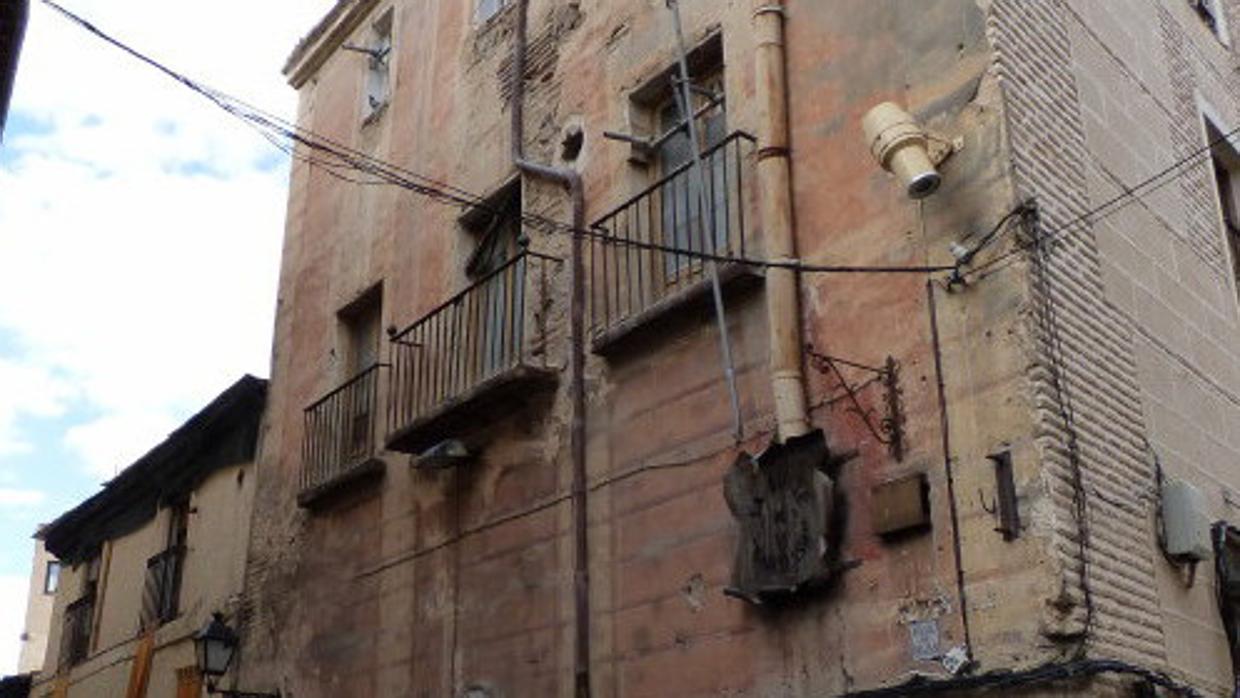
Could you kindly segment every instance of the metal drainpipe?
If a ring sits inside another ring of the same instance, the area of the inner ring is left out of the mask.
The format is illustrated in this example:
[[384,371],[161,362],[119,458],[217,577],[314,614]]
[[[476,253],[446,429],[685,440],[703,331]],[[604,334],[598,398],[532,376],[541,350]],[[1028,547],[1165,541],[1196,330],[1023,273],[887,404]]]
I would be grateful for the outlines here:
[[572,206],[570,328],[570,391],[572,406],[570,437],[570,456],[572,463],[572,487],[574,546],[574,588],[575,610],[574,677],[576,698],[588,698],[591,694],[590,664],[590,587],[588,556],[587,486],[585,430],[586,406],[584,376],[585,357],[584,336],[585,283],[582,232],[585,228],[584,186],[580,174],[573,170],[552,167],[528,161],[524,156],[524,77],[528,44],[527,31],[528,0],[516,0],[516,27],[512,60],[511,131],[512,158],[516,167],[525,174],[560,183],[569,190]]
[[[760,183],[760,210],[767,257],[778,262],[797,262],[794,237],[789,138],[789,101],[787,85],[784,25],[786,14],[783,0],[756,0],[753,21],[756,44],[756,93],[759,118],[758,176]],[[770,370],[780,442],[806,434],[810,429],[806,405],[802,353],[798,272],[789,268],[769,268],[766,277],[766,295],[770,332]]]

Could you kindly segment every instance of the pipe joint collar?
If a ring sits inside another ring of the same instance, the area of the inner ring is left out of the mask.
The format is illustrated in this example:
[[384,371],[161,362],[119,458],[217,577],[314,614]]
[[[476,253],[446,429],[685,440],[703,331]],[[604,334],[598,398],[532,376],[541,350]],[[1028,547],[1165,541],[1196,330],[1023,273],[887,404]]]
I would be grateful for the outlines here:
[[755,9],[753,13],[753,18],[757,19],[764,15],[769,14],[776,15],[782,19],[787,19],[787,9],[781,4],[766,4]]

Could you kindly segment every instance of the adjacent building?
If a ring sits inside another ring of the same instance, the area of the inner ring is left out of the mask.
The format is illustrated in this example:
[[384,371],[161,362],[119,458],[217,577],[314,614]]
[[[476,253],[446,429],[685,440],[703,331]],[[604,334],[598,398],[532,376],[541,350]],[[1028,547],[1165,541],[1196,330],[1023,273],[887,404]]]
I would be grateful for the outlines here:
[[34,537],[34,551],[32,556],[30,582],[27,594],[27,604],[17,669],[19,674],[35,673],[43,668],[47,646],[54,598],[59,582],[60,562],[46,551],[41,529]]
[[254,463],[267,386],[264,380],[246,376],[232,385],[163,441],[105,485],[103,489],[41,530],[47,550],[60,561],[46,660],[32,687],[31,696],[84,697],[201,696],[203,687],[194,652],[193,636],[217,611],[232,619],[238,611],[254,482]]
[[[238,687],[310,698],[333,696],[801,696],[952,694],[998,685],[1033,695],[1231,695],[1235,688],[1240,475],[1240,318],[1236,283],[1240,89],[1232,32],[1240,20],[1232,0],[673,1],[631,0],[341,0],[295,50],[284,71],[301,95],[269,393],[239,628],[243,638]],[[884,173],[906,147],[923,152],[942,180],[923,169]],[[51,548],[79,564],[61,585],[91,578],[87,551]]]

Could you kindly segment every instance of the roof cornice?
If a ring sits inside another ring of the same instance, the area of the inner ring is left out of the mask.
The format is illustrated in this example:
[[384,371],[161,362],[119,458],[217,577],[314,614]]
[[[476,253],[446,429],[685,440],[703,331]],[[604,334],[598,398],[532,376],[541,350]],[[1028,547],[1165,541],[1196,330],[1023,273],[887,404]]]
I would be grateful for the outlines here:
[[286,62],[282,72],[294,88],[299,89],[314,75],[327,59],[371,12],[379,4],[379,0],[339,0],[327,14],[296,46]]

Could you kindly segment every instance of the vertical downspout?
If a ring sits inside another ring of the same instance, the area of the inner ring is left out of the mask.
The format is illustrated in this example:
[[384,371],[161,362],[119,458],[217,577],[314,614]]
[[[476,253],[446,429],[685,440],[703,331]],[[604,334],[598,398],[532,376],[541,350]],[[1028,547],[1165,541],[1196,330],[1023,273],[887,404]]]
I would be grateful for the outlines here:
[[[784,32],[785,13],[784,0],[755,0],[753,23],[756,42],[756,93],[758,112],[758,177],[760,184],[760,211],[767,258],[780,263],[797,263],[793,223],[789,137],[789,113]],[[766,295],[770,336],[770,367],[778,429],[778,439],[781,443],[809,432],[802,360],[798,272],[792,268],[772,267],[767,270]]]
[[572,407],[570,435],[570,457],[572,464],[572,485],[574,553],[574,597],[575,607],[574,677],[576,698],[588,698],[591,694],[590,665],[590,581],[589,576],[585,425],[586,407],[584,378],[585,356],[585,339],[584,334],[585,282],[582,232],[585,228],[584,188],[581,176],[574,170],[551,167],[526,160],[524,154],[524,74],[526,69],[528,0],[516,0],[516,25],[511,71],[511,146],[513,163],[522,173],[560,183],[569,190],[572,206],[570,328],[570,392]]

